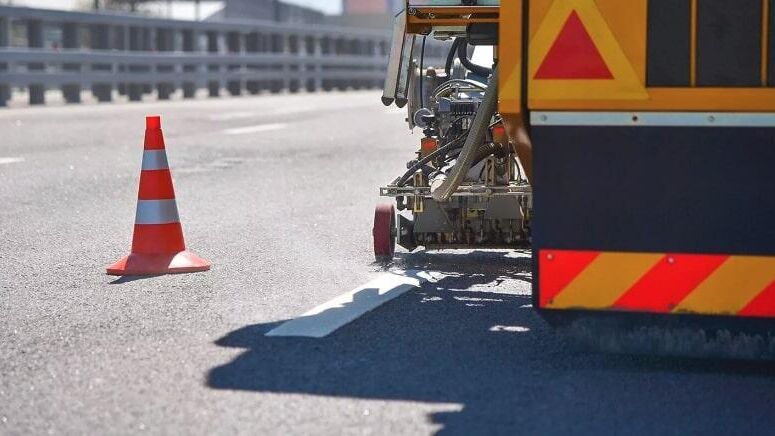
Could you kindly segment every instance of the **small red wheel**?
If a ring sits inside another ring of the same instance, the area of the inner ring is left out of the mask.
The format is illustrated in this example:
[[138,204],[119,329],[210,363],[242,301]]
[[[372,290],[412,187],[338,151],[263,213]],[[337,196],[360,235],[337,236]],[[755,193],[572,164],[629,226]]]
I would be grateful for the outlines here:
[[373,231],[374,251],[376,259],[383,262],[392,260],[395,249],[395,240],[397,232],[396,227],[396,219],[394,206],[390,203],[382,203],[377,206],[375,210]]

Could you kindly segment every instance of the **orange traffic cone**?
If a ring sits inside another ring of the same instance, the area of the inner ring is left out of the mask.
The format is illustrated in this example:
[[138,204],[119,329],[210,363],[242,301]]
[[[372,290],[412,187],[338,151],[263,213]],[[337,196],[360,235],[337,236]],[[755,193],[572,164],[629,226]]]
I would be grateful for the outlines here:
[[159,115],[146,117],[146,128],[142,166],[131,254],[123,258],[107,268],[107,273],[111,275],[153,275],[205,271],[210,269],[210,262],[186,250],[182,229],[178,214],[172,180],[168,164]]

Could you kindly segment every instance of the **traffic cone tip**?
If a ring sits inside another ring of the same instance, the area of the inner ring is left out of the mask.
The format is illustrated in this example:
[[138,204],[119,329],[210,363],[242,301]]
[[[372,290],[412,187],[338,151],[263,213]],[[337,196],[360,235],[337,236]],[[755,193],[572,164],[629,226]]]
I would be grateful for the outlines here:
[[147,116],[146,119],[146,129],[160,129],[161,127],[161,117],[157,115],[153,115],[155,116]]

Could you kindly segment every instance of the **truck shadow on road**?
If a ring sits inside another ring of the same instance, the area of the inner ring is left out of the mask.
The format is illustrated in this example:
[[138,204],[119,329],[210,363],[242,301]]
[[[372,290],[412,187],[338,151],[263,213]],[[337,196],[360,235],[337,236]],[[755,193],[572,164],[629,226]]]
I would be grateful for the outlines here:
[[229,363],[213,368],[207,375],[206,385],[219,389],[437,403],[462,404],[461,411],[432,413],[429,420],[441,426],[440,434],[472,434],[645,433],[767,433],[775,423],[770,405],[775,404],[775,367],[768,364],[598,354],[573,349],[531,310],[529,293],[503,290],[526,289],[530,281],[530,260],[483,252],[461,257],[450,254],[418,254],[398,260],[400,267],[455,271],[454,275],[405,294],[323,339],[268,337],[263,335],[279,323],[252,325],[236,330],[216,341],[216,345],[247,350]]

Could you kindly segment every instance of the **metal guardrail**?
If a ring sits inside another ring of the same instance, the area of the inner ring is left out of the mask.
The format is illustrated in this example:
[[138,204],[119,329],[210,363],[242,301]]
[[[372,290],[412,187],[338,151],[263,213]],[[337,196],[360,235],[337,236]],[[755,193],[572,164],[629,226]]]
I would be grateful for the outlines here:
[[89,88],[99,101],[110,101],[115,91],[133,101],[141,100],[143,95],[156,92],[160,99],[167,99],[180,88],[185,98],[192,98],[198,89],[206,88],[211,96],[218,96],[224,88],[231,94],[309,90],[356,89],[382,86],[391,36],[388,29],[382,30],[311,25],[298,25],[256,21],[209,22],[174,20],[131,15],[58,11],[0,5],[0,106],[5,105],[13,88],[24,88],[28,90],[30,104],[45,104],[45,90],[60,89],[66,101],[72,103],[80,102],[81,92]]

